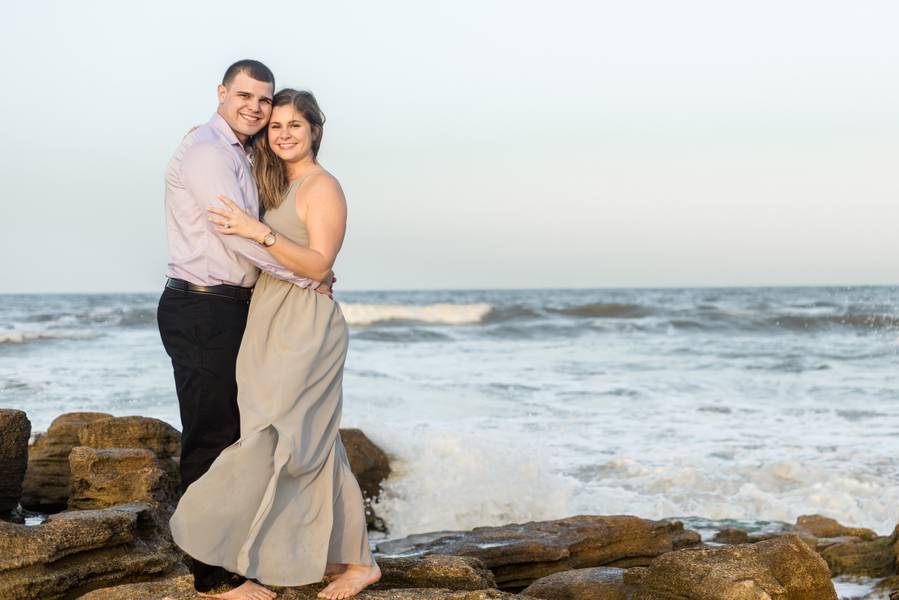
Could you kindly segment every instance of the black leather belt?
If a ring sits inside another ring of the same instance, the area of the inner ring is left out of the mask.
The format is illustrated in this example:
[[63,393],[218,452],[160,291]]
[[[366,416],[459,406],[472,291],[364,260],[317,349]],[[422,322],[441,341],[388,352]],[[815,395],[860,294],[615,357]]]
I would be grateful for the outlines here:
[[242,302],[248,302],[252,294],[253,288],[249,288],[224,284],[209,286],[196,285],[180,279],[173,278],[169,278],[166,283],[166,287],[172,289],[197,294],[210,295],[227,298]]

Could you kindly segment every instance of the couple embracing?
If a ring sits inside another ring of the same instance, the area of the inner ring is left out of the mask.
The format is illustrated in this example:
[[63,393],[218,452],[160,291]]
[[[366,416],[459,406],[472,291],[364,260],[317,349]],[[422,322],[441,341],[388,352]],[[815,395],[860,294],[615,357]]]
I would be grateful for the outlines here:
[[274,75],[260,61],[242,60],[228,68],[218,89],[218,109],[208,122],[188,133],[167,167],[165,204],[169,254],[168,279],[156,313],[163,344],[172,361],[182,424],[181,499],[170,522],[173,539],[190,557],[196,591],[202,596],[234,600],[269,600],[277,595],[264,585],[291,586],[329,580],[319,597],[337,600],[350,597],[381,577],[370,552],[361,492],[349,465],[339,434],[342,400],[342,376],[349,335],[341,310],[331,297],[332,267],[344,239],[347,205],[338,181],[316,162],[325,119],[312,93],[287,89],[274,93]]

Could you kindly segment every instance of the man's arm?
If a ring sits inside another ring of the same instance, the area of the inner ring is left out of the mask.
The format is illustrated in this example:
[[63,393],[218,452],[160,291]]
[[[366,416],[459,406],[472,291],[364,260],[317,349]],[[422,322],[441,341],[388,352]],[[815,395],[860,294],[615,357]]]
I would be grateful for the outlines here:
[[[198,143],[187,150],[181,166],[181,176],[182,182],[198,205],[203,215],[207,214],[207,207],[220,205],[216,197],[221,194],[233,199],[243,209],[247,208],[232,159],[222,150],[210,144]],[[236,236],[221,236],[214,231],[213,224],[206,220],[205,225],[209,230],[210,235],[217,236],[228,249],[245,258],[262,270],[292,283],[309,285],[302,280],[312,280],[311,273],[294,273],[279,263],[258,243]]]

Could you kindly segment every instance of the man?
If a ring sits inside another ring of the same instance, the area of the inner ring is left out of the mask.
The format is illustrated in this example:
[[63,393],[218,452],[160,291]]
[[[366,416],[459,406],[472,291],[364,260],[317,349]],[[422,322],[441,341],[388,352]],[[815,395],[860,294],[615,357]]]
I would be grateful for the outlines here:
[[[163,344],[172,361],[182,423],[181,492],[205,473],[222,450],[236,441],[240,434],[235,365],[246,322],[250,297],[260,269],[291,282],[299,282],[304,274],[298,265],[280,265],[264,248],[275,241],[274,235],[255,242],[235,236],[218,235],[208,219],[206,207],[219,205],[217,195],[227,196],[244,209],[258,217],[257,189],[251,175],[247,144],[265,127],[271,114],[275,80],[271,70],[256,60],[241,60],[228,67],[218,91],[218,108],[211,120],[188,134],[176,150],[166,170],[165,206],[169,255],[168,280],[158,306],[158,322]],[[218,567],[191,560],[196,590],[203,596],[234,600],[265,600],[276,597],[272,591]],[[211,590],[226,583],[237,587],[214,595]],[[315,290],[329,294],[329,286],[320,284]]]

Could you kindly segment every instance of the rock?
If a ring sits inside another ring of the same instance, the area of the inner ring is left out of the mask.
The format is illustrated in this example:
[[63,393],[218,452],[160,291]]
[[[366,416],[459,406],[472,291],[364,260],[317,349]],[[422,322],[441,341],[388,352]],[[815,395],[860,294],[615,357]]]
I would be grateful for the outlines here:
[[741,544],[749,543],[749,536],[747,531],[739,528],[723,528],[715,534],[712,540],[717,543],[730,545]]
[[748,541],[751,543],[775,539],[786,535],[798,537],[812,549],[817,549],[817,538],[810,532],[803,528],[788,524],[784,524],[783,529],[778,531],[754,532],[749,534]]
[[709,548],[687,549],[668,553],[654,559],[632,600],[837,600],[826,563],[797,536],[785,535],[780,537],[751,544]]
[[155,418],[136,416],[126,417],[116,417],[95,421],[82,428],[79,434],[80,445],[98,449],[113,448],[144,448],[152,451],[162,459],[180,455],[180,432],[167,423]]
[[625,571],[623,579],[624,583],[633,586],[640,585],[643,579],[649,571],[648,567],[632,567]]
[[8,514],[17,509],[22,492],[22,486],[28,462],[28,442],[30,437],[31,425],[25,412],[12,409],[0,409],[0,515]]
[[23,484],[21,503],[27,509],[44,512],[54,512],[66,508],[70,490],[70,474],[68,456],[73,447],[79,445],[78,432],[83,426],[95,420],[108,418],[112,416],[106,413],[78,412],[60,415],[51,423],[46,434],[40,435],[29,449],[28,465]]
[[[97,590],[80,597],[79,600],[195,600],[196,596],[191,576],[187,575],[159,581],[132,584]],[[433,588],[408,588],[404,589],[376,590],[367,589],[355,596],[353,600],[513,600],[520,597],[493,589],[470,591],[462,591]],[[278,600],[318,600],[315,595],[325,586],[324,582],[295,588],[270,588],[278,593]]]
[[845,543],[856,543],[866,541],[861,538],[853,536],[839,536],[841,537],[819,538],[817,539],[816,550],[820,553],[825,549],[836,544]]
[[153,517],[148,505],[130,504],[107,509],[66,512],[53,515],[43,524],[31,527],[0,522],[0,598],[14,598],[18,600],[55,600],[65,597],[72,597],[81,589],[118,583],[127,578],[152,576],[172,570],[180,560],[178,553],[169,541],[159,536],[151,524]]
[[381,491],[381,482],[387,478],[391,472],[388,458],[382,449],[369,440],[360,429],[340,429],[341,440],[345,448],[348,461],[363,493],[368,498],[377,498]]
[[498,586],[503,589],[517,589],[526,587],[536,580],[556,572],[579,568],[602,566],[630,567],[648,565],[654,557],[673,550],[699,544],[699,534],[684,530],[680,522],[650,521],[631,516],[586,516],[582,515],[558,520],[505,525],[497,527],[479,527],[469,531],[420,534],[378,544],[377,551],[387,556],[406,556],[435,554],[478,557],[493,573]]
[[870,529],[860,528],[851,528],[842,525],[835,520],[815,514],[801,516],[797,519],[796,526],[804,529],[808,531],[817,538],[832,538],[844,536],[849,536],[861,538],[862,540],[871,541],[878,537],[876,533]]
[[528,596],[550,600],[627,600],[635,590],[634,586],[626,584],[624,580],[625,569],[610,567],[595,567],[593,568],[577,569],[560,572],[538,579],[519,593],[523,596]]
[[381,579],[372,589],[395,588],[442,588],[456,590],[476,590],[496,587],[493,575],[478,559],[470,557],[432,555],[421,557],[375,557],[382,571]]
[[374,507],[381,492],[381,483],[390,475],[391,471],[388,458],[384,451],[372,442],[360,429],[340,429],[341,439],[346,451],[348,461],[361,489],[365,505],[365,511],[367,526],[371,529],[383,532],[387,530],[386,525],[375,513]]
[[[432,598],[454,598],[465,599],[465,595],[447,595],[451,591],[473,591],[494,588],[492,574],[477,559],[446,556],[432,556],[421,558],[379,558],[378,562],[382,572],[382,579],[357,598],[387,598],[402,597],[427,599]],[[80,600],[121,600],[164,598],[196,598],[190,576],[132,585],[124,585],[96,591],[83,596]],[[271,588],[279,592],[279,598],[313,599],[318,591],[325,587],[324,583],[294,588]],[[411,589],[411,596],[396,595],[370,595],[376,590],[394,590]],[[506,598],[512,595],[488,596],[483,598]]]
[[882,595],[887,594],[899,593],[899,575],[895,575],[886,578],[878,582],[874,591]]
[[71,493],[68,504],[70,510],[107,508],[118,504],[142,502],[157,506],[176,504],[178,497],[177,465],[169,458],[159,459],[152,451],[141,448],[120,448],[96,449],[77,445],[71,452],[69,458],[72,477],[71,484]]
[[827,563],[833,576],[846,575],[852,575],[870,577],[886,577],[896,573],[897,547],[899,536],[899,527],[898,525],[890,537],[879,537],[870,541],[853,541],[833,544],[823,549],[821,555]]

